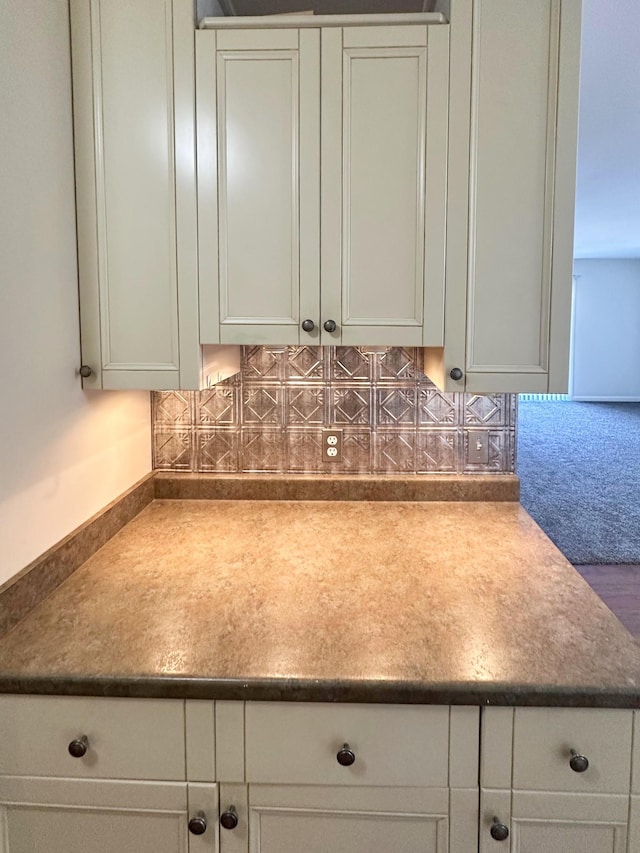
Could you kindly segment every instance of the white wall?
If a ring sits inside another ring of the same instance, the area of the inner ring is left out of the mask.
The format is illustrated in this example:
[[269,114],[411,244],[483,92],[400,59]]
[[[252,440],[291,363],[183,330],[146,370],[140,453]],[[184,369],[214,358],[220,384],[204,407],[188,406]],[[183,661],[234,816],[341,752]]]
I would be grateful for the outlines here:
[[79,362],[79,348],[68,0],[1,0],[0,5],[0,584],[151,470],[149,396],[147,392],[82,392],[76,373]]
[[582,400],[640,401],[640,259],[583,259],[574,261],[574,297],[572,335],[572,359],[570,393],[572,397]]

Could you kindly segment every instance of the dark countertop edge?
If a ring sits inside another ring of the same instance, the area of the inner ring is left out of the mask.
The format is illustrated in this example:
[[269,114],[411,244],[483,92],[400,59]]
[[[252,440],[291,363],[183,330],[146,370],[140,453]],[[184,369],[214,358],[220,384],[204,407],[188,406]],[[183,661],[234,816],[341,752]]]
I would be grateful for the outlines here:
[[640,708],[640,688],[579,686],[564,690],[553,685],[503,684],[444,683],[356,681],[331,681],[287,679],[215,679],[184,677],[84,677],[54,678],[46,676],[14,677],[0,675],[0,693],[131,698],[153,698],[205,700],[321,702],[383,704],[430,704],[486,706],[522,706],[592,708]]

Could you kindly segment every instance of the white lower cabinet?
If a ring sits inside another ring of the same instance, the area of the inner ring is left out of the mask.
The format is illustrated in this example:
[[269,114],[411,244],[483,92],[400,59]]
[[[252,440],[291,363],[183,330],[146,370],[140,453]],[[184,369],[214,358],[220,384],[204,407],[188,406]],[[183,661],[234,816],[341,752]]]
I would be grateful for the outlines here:
[[640,819],[634,815],[630,791],[634,712],[625,710],[550,708],[493,708],[483,710],[481,753],[480,853],[637,853],[640,835],[634,839],[634,820],[640,830]]
[[[220,703],[216,706],[217,771],[220,782],[221,853],[347,853],[368,853],[372,850],[398,850],[409,853],[477,853],[479,709],[463,707],[297,703]],[[223,722],[229,736],[220,739]],[[230,829],[223,828],[230,815]]]
[[[218,849],[217,815],[218,809],[217,785],[188,786],[184,783],[116,781],[27,777],[0,777],[0,853],[155,853],[215,853]],[[188,829],[191,814],[202,817],[208,825],[204,834],[194,835]]]
[[231,702],[15,696],[0,696],[0,853],[365,853],[376,850],[422,853],[636,853],[640,850],[640,712],[602,709],[538,708],[485,708],[476,707],[326,703]]

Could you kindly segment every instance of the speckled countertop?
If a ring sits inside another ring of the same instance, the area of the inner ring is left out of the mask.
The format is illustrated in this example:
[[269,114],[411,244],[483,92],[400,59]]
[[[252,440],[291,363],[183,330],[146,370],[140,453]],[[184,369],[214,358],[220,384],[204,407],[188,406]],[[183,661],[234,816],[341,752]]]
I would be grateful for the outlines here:
[[155,500],[0,641],[0,691],[239,699],[561,705],[640,707],[640,647],[516,502],[217,501]]

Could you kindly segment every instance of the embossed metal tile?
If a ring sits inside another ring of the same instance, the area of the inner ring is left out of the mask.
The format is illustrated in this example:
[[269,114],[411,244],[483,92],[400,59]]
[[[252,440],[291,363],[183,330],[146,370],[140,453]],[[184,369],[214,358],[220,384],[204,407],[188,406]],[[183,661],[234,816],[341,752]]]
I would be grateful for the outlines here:
[[225,383],[221,383],[213,388],[193,395],[195,399],[195,408],[196,422],[205,425],[221,425],[234,426],[238,420],[238,390],[236,386]]
[[169,425],[173,426],[182,424],[189,425],[193,419],[193,397],[192,392],[172,391],[153,394],[153,401],[152,414],[154,425]]
[[283,430],[242,428],[240,433],[239,466],[241,471],[250,473],[263,472],[285,472],[286,449]]
[[156,427],[153,434],[153,465],[155,469],[166,470],[176,470],[191,471],[197,464],[192,458],[192,430],[183,428],[175,429],[170,428]]
[[331,380],[355,381],[370,382],[372,371],[372,361],[355,347],[334,347],[330,359],[330,376]]
[[[443,393],[421,372],[421,349],[399,347],[367,355],[355,347],[328,347],[300,346],[278,349],[256,346],[242,348],[241,373],[204,392],[157,392],[153,394],[154,467],[158,469],[204,472],[343,473],[498,473],[515,471],[517,395],[495,394],[484,396]],[[468,431],[488,431],[490,461],[485,465],[467,464]],[[343,454],[341,462],[326,462],[322,450],[322,427],[331,425],[343,429]]]
[[301,386],[285,387],[285,420],[290,425],[325,425],[328,421],[328,415],[326,405],[327,394],[323,385],[311,386]]
[[409,427],[415,425],[416,417],[416,387],[384,387],[376,389],[375,396],[375,409],[376,413],[375,422],[380,425],[395,427]]
[[287,356],[284,363],[285,371],[285,382],[322,382],[327,378],[326,371],[327,366],[325,348],[308,346],[288,347]]
[[465,395],[464,420],[465,425],[473,425],[502,426],[508,424],[509,408],[507,398],[512,395],[496,394],[482,396],[478,395]]
[[198,470],[202,472],[238,472],[238,442],[239,436],[236,430],[213,429],[199,431],[196,435],[196,445],[195,449],[198,462]]

